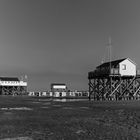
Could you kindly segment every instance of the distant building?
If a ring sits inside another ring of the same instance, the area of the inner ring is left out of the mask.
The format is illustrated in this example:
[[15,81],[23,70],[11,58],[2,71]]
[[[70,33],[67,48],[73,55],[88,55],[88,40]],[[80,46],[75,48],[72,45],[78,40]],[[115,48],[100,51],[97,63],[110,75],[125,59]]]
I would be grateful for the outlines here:
[[75,94],[76,97],[81,97],[88,96],[88,91],[77,91],[76,89]]
[[75,91],[70,91],[69,89],[67,96],[70,97],[75,97]]
[[41,91],[37,92],[33,91],[29,91],[28,94],[28,96],[39,96],[52,97],[52,92],[46,91]]
[[42,91],[41,94],[41,96],[48,96],[49,95],[47,91]]
[[88,97],[89,93],[89,91],[78,91],[80,90],[71,91],[69,90],[67,95],[70,97]]
[[37,93],[39,93],[38,96],[42,96],[51,97],[51,93],[48,91],[44,91],[40,92]]
[[66,84],[54,83],[52,85],[51,83],[51,88],[52,96],[55,97],[63,97],[67,96],[67,88]]
[[16,77],[0,77],[0,95],[26,95],[27,93],[27,82],[25,82],[22,80],[20,80]]
[[33,91],[29,91],[28,94],[28,96],[35,96],[35,92]]

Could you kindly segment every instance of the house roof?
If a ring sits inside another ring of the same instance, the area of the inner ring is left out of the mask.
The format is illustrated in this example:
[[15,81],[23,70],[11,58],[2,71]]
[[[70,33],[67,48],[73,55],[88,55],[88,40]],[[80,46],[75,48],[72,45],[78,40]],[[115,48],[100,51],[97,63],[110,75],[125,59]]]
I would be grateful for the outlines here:
[[65,86],[67,84],[61,83],[53,83],[50,85],[55,86],[53,85],[61,86]]
[[128,58],[123,58],[125,59],[121,59],[109,62],[104,63],[96,67],[98,68],[105,67],[109,67],[111,63],[111,66],[115,67],[121,62],[127,59]]
[[0,80],[3,81],[18,81],[20,80],[16,77],[0,77]]

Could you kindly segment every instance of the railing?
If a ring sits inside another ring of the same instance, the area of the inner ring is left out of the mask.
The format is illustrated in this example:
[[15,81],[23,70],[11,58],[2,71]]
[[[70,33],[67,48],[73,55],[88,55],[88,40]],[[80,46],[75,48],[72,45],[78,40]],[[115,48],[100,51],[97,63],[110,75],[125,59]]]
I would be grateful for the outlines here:
[[90,71],[88,76],[90,77],[88,78],[96,76],[108,75],[112,74],[110,75],[119,75],[119,69],[117,68],[112,68],[111,70],[111,74],[109,69],[96,69],[95,71],[91,72]]
[[112,68],[111,70],[111,74],[114,75],[119,75],[119,69],[117,68]]

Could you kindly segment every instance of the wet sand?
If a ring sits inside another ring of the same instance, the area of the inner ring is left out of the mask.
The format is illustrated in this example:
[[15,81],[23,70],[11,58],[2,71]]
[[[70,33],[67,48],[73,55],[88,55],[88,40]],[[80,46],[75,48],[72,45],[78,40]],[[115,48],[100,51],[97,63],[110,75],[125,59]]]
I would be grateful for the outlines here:
[[0,139],[9,140],[14,140],[18,138],[20,140],[24,139],[35,140],[60,140],[64,139],[69,140],[78,140],[76,139],[83,140],[123,140],[128,139],[126,140],[140,139],[140,101],[92,101],[90,102],[86,100],[68,101],[55,101],[49,100],[49,101],[44,98],[38,99],[40,98],[24,97],[0,97]]

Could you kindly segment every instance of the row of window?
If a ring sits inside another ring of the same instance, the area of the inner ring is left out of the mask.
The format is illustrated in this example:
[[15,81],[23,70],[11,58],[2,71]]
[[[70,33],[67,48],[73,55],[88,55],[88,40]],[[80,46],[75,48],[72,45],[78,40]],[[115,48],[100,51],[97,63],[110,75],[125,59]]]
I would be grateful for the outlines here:
[[20,82],[17,81],[1,81],[1,83],[15,83],[13,84],[18,83]]

